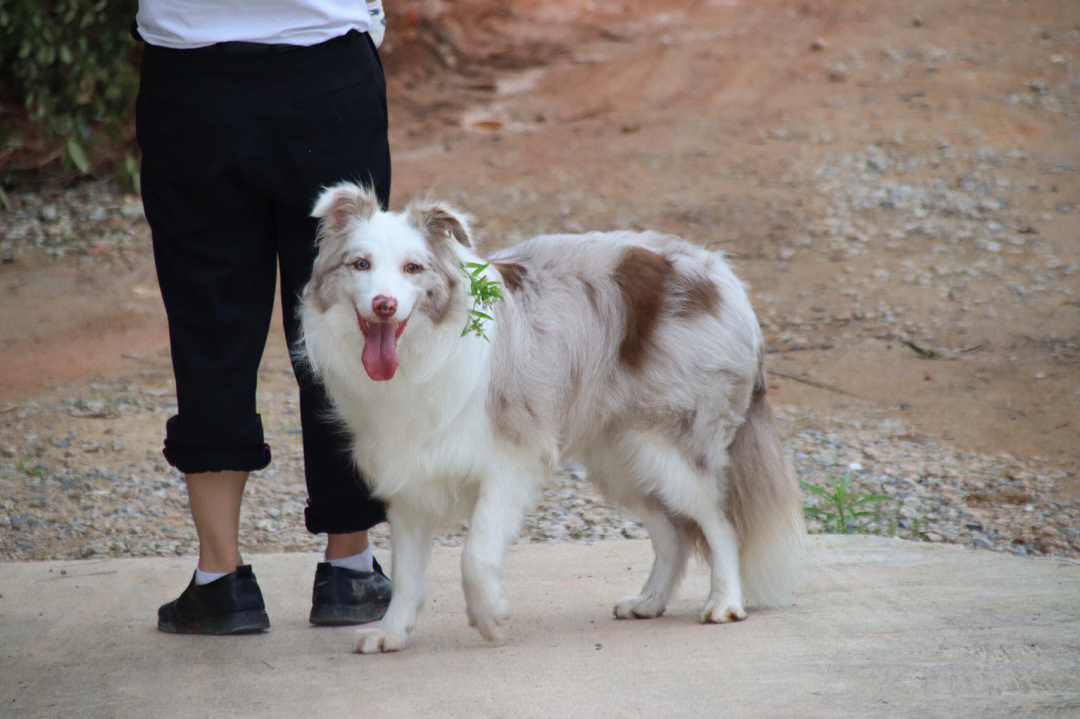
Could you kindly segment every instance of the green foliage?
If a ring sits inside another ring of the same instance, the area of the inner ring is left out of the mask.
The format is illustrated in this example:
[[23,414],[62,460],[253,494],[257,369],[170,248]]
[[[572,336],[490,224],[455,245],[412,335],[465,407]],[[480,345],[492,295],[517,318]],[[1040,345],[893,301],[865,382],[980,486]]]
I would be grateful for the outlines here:
[[483,273],[490,265],[468,262],[460,265],[469,282],[469,292],[473,299],[473,304],[468,313],[468,321],[460,336],[472,334],[487,340],[484,328],[485,322],[494,319],[489,313],[495,303],[502,300],[501,287],[499,283],[488,279]]
[[16,466],[20,472],[30,477],[37,478],[45,477],[48,473],[48,469],[43,464],[31,464],[34,458],[28,454],[18,461]]
[[[815,502],[814,506],[804,506],[805,517],[819,520],[822,533],[856,534],[885,534],[886,530],[882,507],[886,503],[895,502],[895,498],[884,495],[864,493],[852,489],[852,474],[845,474],[843,477],[831,477],[831,487],[827,489],[799,481],[802,488],[812,494]],[[891,527],[887,533],[892,533]]]
[[63,138],[63,156],[68,163],[83,173],[93,170],[87,149],[100,138],[101,129],[112,139],[118,137],[124,114],[137,88],[137,76],[131,60],[134,42],[129,29],[137,8],[135,0],[0,0],[0,79],[7,95],[13,90],[21,97],[30,122],[42,125],[51,136]]

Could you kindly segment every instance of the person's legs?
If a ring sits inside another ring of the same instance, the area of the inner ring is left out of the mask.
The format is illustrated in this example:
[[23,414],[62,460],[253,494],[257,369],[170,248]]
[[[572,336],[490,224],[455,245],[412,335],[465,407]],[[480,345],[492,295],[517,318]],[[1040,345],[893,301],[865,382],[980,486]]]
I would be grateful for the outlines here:
[[157,276],[168,320],[178,411],[166,424],[165,458],[185,475],[263,469],[270,460],[256,406],[257,373],[269,328],[275,289],[275,252],[271,235],[269,202],[247,183],[243,171],[255,146],[264,141],[244,99],[246,73],[228,73],[228,58],[215,56],[211,48],[187,51],[145,47],[137,107],[137,134],[142,153],[142,200],[151,232]]
[[[346,435],[333,416],[333,410],[325,389],[302,362],[294,362],[293,368],[299,389],[304,465],[308,496],[305,518],[307,529],[314,534],[327,533],[326,560],[335,560],[360,554],[368,548],[367,529],[386,520],[383,504],[371,496],[352,460]],[[309,277],[314,251],[295,246],[281,249],[281,286],[285,335],[291,349],[299,341],[300,329],[296,313],[299,295]],[[306,232],[315,233],[314,223],[307,217],[295,217],[290,220],[282,217],[279,226],[279,233],[300,237]]]
[[[316,251],[317,221],[309,215],[321,188],[346,179],[371,184],[384,206],[389,200],[390,165],[384,80],[376,53],[367,36],[353,33],[319,48],[317,58],[336,87],[329,92],[315,84],[292,103],[282,103],[267,120],[268,131],[274,133],[276,172],[266,174],[267,192],[275,200],[274,231],[279,262],[284,329],[289,347],[294,350],[301,336],[297,312],[299,298],[310,277]],[[382,504],[373,499],[352,462],[347,435],[333,416],[332,405],[323,386],[301,361],[293,366],[300,392],[300,413],[309,499],[305,514],[308,531],[328,534],[327,559],[364,550],[368,538],[360,532],[386,520]]]
[[[310,275],[316,252],[317,221],[309,216],[320,189],[345,179],[367,182],[374,187],[384,205],[388,201],[390,173],[384,81],[378,58],[366,35],[352,34],[318,48],[314,54],[336,86],[332,91],[314,84],[292,103],[282,104],[268,121],[277,137],[275,158],[279,164],[268,192],[275,200],[274,224],[277,241],[285,332],[290,348],[295,348],[300,336],[297,303]],[[353,462],[346,434],[334,418],[331,403],[323,386],[302,362],[293,364],[300,394],[300,413],[308,494],[305,521],[310,533],[327,533],[326,561],[317,566],[310,622],[322,625],[365,623],[380,618],[389,602],[390,584],[371,554],[366,529],[386,520],[383,504],[372,497]]]
[[[239,508],[247,471],[264,468],[270,459],[255,406],[255,379],[267,333],[273,296],[275,250],[280,259],[287,338],[296,340],[295,301],[311,273],[316,225],[307,215],[320,186],[342,179],[370,180],[385,201],[389,186],[389,152],[386,134],[385,86],[377,59],[365,36],[351,35],[325,45],[257,56],[218,55],[213,48],[189,52],[146,48],[137,114],[140,145],[143,151],[143,201],[152,232],[159,279],[169,319],[179,412],[167,424],[165,458],[186,474],[204,571],[238,565]],[[371,497],[356,472],[321,385],[301,369],[297,371],[309,493],[306,523],[312,533],[328,532],[327,559],[364,552],[367,528],[386,519],[382,504]],[[189,590],[159,611],[160,629],[209,633],[254,630],[247,609],[263,603],[249,568],[242,566],[227,579],[239,587],[236,592]],[[322,604],[336,611],[343,596],[350,613],[328,615],[324,623],[361,621],[388,600],[389,584],[378,570],[358,577],[319,566],[315,594],[318,601],[321,573],[335,579],[345,575],[347,592],[327,594]],[[237,616],[220,621],[217,598],[240,597]],[[214,614],[207,623],[187,621],[199,612]],[[304,223],[278,222],[300,216]],[[357,596],[365,612],[355,613]]]
[[[165,456],[186,478],[192,517],[199,540],[199,570],[183,595],[159,608],[158,628],[169,633],[225,634],[259,631],[269,626],[260,591],[250,567],[241,565],[238,543],[240,508],[248,472],[266,467],[270,458],[254,403],[257,372],[269,327],[275,283],[275,259],[265,200],[245,186],[240,169],[245,163],[245,148],[260,141],[239,95],[247,85],[234,77],[237,90],[224,89],[224,63],[202,51],[172,51],[146,47],[137,112],[138,138],[143,152],[142,181],[143,204],[152,235],[158,278],[169,324],[178,411],[166,424]],[[208,583],[200,572],[226,575]]]
[[198,570],[210,573],[232,573],[243,562],[238,547],[240,511],[244,489],[249,473],[237,471],[223,471],[185,475],[191,512],[199,542]]
[[[370,551],[366,529],[385,520],[385,507],[371,496],[352,460],[346,435],[334,419],[332,406],[324,388],[302,362],[293,362],[299,389],[305,474],[308,490],[308,504],[304,511],[308,531],[327,534],[325,561],[317,565],[309,620],[316,625],[341,625],[362,624],[377,620],[384,614],[390,598],[390,584]],[[283,242],[280,250],[284,325],[290,347],[295,347],[300,331],[296,311],[299,296],[309,277],[314,254],[314,221],[295,212],[291,218],[281,217],[278,228]]]

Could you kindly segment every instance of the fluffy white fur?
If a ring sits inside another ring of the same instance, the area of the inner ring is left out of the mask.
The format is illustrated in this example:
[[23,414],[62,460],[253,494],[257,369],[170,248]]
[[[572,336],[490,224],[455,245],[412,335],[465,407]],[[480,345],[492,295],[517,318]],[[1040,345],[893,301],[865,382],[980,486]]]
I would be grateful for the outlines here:
[[[801,556],[804,531],[796,482],[778,440],[765,397],[761,367],[762,337],[744,288],[721,256],[672,237],[628,232],[540,237],[482,260],[473,247],[464,215],[439,203],[414,203],[401,213],[383,213],[365,188],[345,183],[324,191],[312,214],[323,218],[319,255],[302,303],[303,344],[297,349],[324,382],[351,437],[353,458],[375,495],[386,501],[391,530],[393,599],[378,627],[359,629],[356,652],[396,651],[404,646],[423,602],[425,571],[434,534],[449,521],[469,518],[469,532],[461,560],[469,620],[486,639],[498,638],[508,615],[499,580],[503,558],[537,489],[565,459],[580,460],[605,496],[639,515],[655,547],[655,564],[641,592],[616,601],[613,614],[620,618],[659,616],[665,610],[695,544],[711,565],[711,585],[699,618],[707,623],[744,619],[746,603],[777,604],[789,601]],[[485,339],[461,334],[472,301],[459,263],[467,261],[491,261],[486,276],[505,285]]]

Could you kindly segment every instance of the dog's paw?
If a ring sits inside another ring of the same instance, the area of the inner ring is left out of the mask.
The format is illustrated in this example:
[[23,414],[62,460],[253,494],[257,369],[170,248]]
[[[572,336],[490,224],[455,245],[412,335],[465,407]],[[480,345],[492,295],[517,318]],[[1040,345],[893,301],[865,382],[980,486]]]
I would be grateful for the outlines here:
[[656,596],[646,594],[625,597],[617,601],[613,609],[614,616],[619,619],[644,618],[653,618],[661,616],[665,610],[665,606]]
[[504,628],[508,619],[508,602],[503,598],[499,598],[489,606],[478,607],[476,602],[468,603],[467,612],[470,626],[474,626],[487,641],[496,641],[502,638],[504,634]]
[[730,600],[709,600],[706,604],[701,614],[700,619],[701,623],[726,623],[734,621],[739,621],[746,618],[747,614],[742,605],[741,601],[728,599]]
[[407,633],[388,632],[378,627],[374,628],[364,628],[357,630],[356,635],[355,653],[363,654],[386,653],[398,651],[404,648],[407,638]]

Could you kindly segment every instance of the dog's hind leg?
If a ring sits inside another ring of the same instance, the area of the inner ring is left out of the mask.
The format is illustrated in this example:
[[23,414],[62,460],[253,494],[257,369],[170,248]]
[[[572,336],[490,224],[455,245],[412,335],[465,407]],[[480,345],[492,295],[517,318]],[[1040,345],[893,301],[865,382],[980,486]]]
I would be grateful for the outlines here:
[[723,623],[744,619],[746,614],[743,604],[740,570],[738,537],[724,510],[718,483],[710,477],[703,478],[686,463],[687,478],[692,477],[692,481],[667,484],[659,489],[658,494],[663,502],[676,514],[687,518],[696,525],[704,539],[711,567],[710,590],[700,617],[702,623]]
[[614,616],[621,619],[632,618],[650,618],[662,615],[675,588],[683,576],[690,547],[688,539],[679,524],[657,502],[648,502],[639,514],[652,542],[655,555],[653,567],[640,595],[623,597],[614,605]]
[[699,528],[708,552],[711,568],[710,591],[700,617],[703,623],[722,623],[745,618],[740,575],[738,537],[725,512],[723,492],[726,469],[721,458],[714,458],[711,468],[702,467],[681,448],[662,435],[648,432],[628,432],[619,437],[614,451],[622,453],[624,466],[630,471],[626,481],[633,482],[640,492],[654,497],[675,517],[687,520]]
[[397,651],[403,648],[415,626],[417,615],[423,604],[425,592],[425,575],[438,520],[422,512],[406,509],[391,502],[387,509],[390,528],[392,556],[392,596],[386,613],[377,626],[357,629],[355,652],[365,654]]
[[522,474],[522,467],[512,464],[502,466],[499,476],[486,479],[481,487],[470,521],[468,536],[462,554],[462,578],[469,622],[488,641],[499,639],[508,615],[508,606],[502,594],[500,579],[502,565],[506,549],[518,532],[527,506],[531,498],[536,477]]

